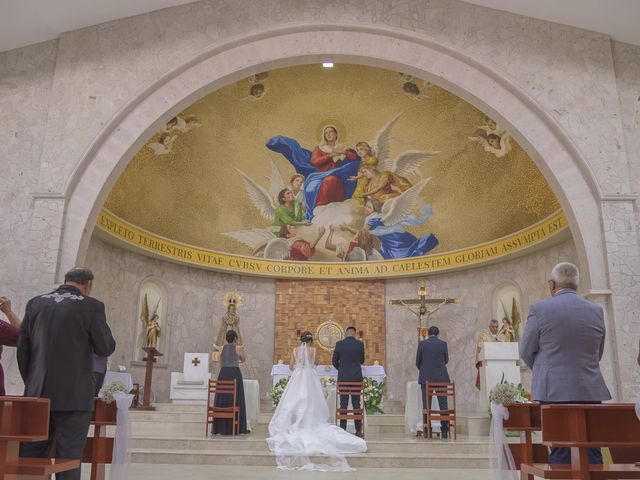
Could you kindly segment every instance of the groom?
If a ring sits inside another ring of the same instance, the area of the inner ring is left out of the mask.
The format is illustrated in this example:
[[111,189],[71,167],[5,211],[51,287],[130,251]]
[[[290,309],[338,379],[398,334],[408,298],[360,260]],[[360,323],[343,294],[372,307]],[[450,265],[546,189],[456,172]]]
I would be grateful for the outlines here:
[[[364,364],[365,358],[364,344],[355,338],[356,331],[355,327],[351,326],[346,329],[346,338],[337,342],[333,353],[332,364],[338,371],[337,382],[362,382],[363,378],[361,365]],[[348,407],[349,395],[340,395],[340,408],[345,409]],[[363,438],[364,436],[360,420],[355,420],[356,436]],[[360,409],[360,396],[351,395],[353,409]],[[346,430],[347,420],[340,420],[340,427]]]

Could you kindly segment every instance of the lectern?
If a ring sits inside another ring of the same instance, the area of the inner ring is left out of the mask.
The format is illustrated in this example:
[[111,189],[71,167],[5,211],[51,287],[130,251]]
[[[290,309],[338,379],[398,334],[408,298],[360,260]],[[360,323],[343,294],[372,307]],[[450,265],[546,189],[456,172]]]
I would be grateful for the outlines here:
[[163,355],[153,347],[146,347],[142,349],[147,353],[146,361],[146,368],[145,377],[144,392],[143,403],[136,408],[139,410],[155,410],[155,407],[150,405],[150,400],[152,380],[153,364],[155,357],[159,357]]
[[519,350],[517,342],[483,342],[479,358],[482,364],[480,368],[480,411],[487,411],[489,407],[489,395],[494,386],[502,382],[511,383],[517,386],[521,382],[520,369],[517,363],[519,359]]

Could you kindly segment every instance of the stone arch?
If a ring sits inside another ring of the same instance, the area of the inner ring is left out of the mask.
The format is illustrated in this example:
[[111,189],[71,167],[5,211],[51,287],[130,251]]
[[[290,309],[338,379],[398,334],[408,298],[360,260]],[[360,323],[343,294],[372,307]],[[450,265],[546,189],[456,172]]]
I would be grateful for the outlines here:
[[305,24],[273,29],[232,39],[211,48],[160,78],[135,97],[114,116],[88,148],[65,188],[66,204],[58,266],[59,271],[83,262],[99,211],[114,183],[134,155],[167,120],[203,96],[228,84],[260,71],[308,63],[320,62],[328,57],[337,62],[353,63],[403,71],[423,78],[449,90],[507,126],[547,179],[567,216],[578,253],[586,291],[608,291],[608,280],[603,234],[599,218],[601,192],[591,169],[563,128],[531,98],[505,76],[455,49],[440,44],[427,37],[399,29],[370,25],[337,26]]

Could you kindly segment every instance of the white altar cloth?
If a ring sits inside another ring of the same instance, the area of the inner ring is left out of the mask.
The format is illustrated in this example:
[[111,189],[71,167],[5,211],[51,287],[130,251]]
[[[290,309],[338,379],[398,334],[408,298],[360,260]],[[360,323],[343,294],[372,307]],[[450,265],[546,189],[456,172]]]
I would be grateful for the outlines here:
[[252,379],[243,379],[243,383],[245,396],[246,416],[248,428],[252,431],[257,424],[260,414],[260,403],[259,384],[258,380]]
[[[421,388],[417,381],[408,381],[406,389],[405,412],[405,432],[415,434],[418,430],[422,431],[422,395]],[[441,427],[439,421],[432,421],[432,431],[439,432]],[[431,404],[433,409],[439,409],[439,405],[436,397],[431,397]]]
[[[382,365],[363,365],[362,368],[363,377],[369,377],[378,382],[382,382],[386,376],[386,373]],[[292,372],[287,364],[276,364],[272,366],[271,374],[273,381],[273,386],[282,378],[290,376]],[[337,370],[331,365],[316,365],[316,373],[321,377],[332,377],[337,378]]]

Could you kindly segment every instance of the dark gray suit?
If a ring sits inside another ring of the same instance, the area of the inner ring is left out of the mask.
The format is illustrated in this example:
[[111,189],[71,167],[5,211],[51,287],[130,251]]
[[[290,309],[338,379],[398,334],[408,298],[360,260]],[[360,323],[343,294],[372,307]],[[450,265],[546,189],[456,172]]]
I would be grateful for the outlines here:
[[[364,364],[365,356],[364,343],[350,336],[336,343],[332,359],[332,364],[338,371],[337,382],[360,382],[363,380],[361,364]],[[348,405],[349,395],[340,395],[340,409],[346,409]],[[351,395],[353,409],[360,409],[360,397]],[[355,424],[356,431],[361,431],[361,421],[357,420]],[[340,423],[341,428],[346,429],[346,420],[341,420]]]
[[[434,336],[429,336],[428,338],[420,342],[418,348],[416,358],[416,366],[419,370],[419,377],[418,381],[421,386],[422,394],[423,408],[427,408],[432,396],[430,394],[428,402],[425,382],[451,382],[446,365],[449,361],[447,343]],[[440,410],[448,410],[448,401],[446,396],[437,396]],[[441,421],[441,432],[448,432],[450,424],[446,421]]]
[[[567,289],[559,291],[552,297],[531,305],[520,347],[521,358],[532,370],[532,399],[545,403],[598,403],[612,398],[600,372],[599,362],[603,355],[605,336],[605,326],[602,308],[577,295],[574,290]],[[570,449],[552,449],[549,463],[570,463]],[[590,449],[590,463],[603,463],[598,449]]]

